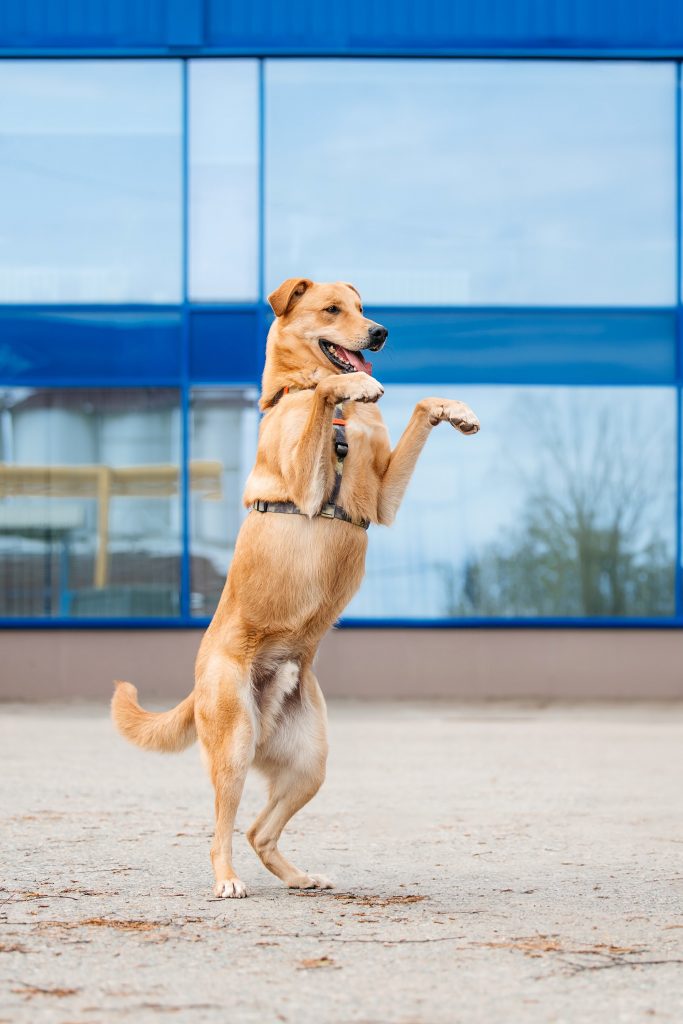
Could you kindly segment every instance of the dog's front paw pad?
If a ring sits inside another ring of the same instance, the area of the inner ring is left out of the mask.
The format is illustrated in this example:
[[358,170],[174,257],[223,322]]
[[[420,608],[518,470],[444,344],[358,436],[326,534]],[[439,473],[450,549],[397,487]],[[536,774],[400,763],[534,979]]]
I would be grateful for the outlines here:
[[472,414],[471,415],[462,417],[458,416],[451,418],[451,424],[463,434],[473,434],[479,432],[480,426],[478,419]]
[[216,884],[216,896],[220,898],[244,898],[248,895],[245,886],[238,878],[233,878]]
[[309,874],[289,884],[291,888],[306,889],[330,889],[334,887],[333,883],[323,875],[315,874]]

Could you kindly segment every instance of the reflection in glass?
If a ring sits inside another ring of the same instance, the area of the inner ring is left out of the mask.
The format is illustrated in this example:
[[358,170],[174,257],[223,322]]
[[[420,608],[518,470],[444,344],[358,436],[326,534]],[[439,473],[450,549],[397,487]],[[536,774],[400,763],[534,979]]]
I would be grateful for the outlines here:
[[222,591],[240,525],[245,514],[241,500],[245,481],[255,457],[258,422],[256,403],[258,394],[255,388],[195,388],[192,393],[191,416],[191,449],[193,464],[204,469],[215,481],[214,489],[199,489],[192,493],[190,522],[191,538],[191,613],[200,616],[212,616]]
[[345,616],[374,618],[671,616],[674,611],[675,505],[675,392],[673,388],[564,388],[465,387],[390,388],[381,403],[393,440],[397,439],[418,399],[429,393],[466,400],[480,416],[483,430],[474,438],[463,438],[442,424],[432,432],[393,528],[371,530],[366,581]]
[[352,280],[368,302],[394,304],[666,305],[675,303],[675,66],[671,63],[347,59],[269,61],[266,66],[267,283],[270,289],[295,273],[321,280]]
[[[52,389],[8,388],[0,390],[0,616],[140,617],[177,615],[179,608],[180,496],[179,473],[179,392],[169,389]],[[191,467],[194,487],[213,489],[217,482]]]
[[181,299],[181,64],[176,61],[7,60],[0,62],[0,147],[0,189],[5,199],[0,236],[0,301],[13,303],[172,302]]
[[256,60],[191,60],[189,69],[190,274],[190,295],[195,301],[256,299],[258,292],[258,143],[259,133],[258,68]]

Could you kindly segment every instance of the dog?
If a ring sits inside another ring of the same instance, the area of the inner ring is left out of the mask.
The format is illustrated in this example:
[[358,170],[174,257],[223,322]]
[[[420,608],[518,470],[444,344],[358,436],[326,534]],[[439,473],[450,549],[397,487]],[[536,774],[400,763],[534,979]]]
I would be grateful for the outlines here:
[[387,328],[365,317],[359,292],[349,283],[317,283],[305,278],[290,278],[268,296],[275,318],[268,335],[260,407],[263,413],[255,464],[246,484],[244,503],[250,510],[242,525],[220,602],[201,643],[196,663],[194,691],[172,710],[153,714],[139,707],[136,688],[128,682],[117,682],[112,704],[113,721],[125,738],[150,751],[180,751],[198,739],[215,791],[215,836],[210,850],[217,897],[242,898],[247,892],[232,864],[232,831],[247,772],[253,765],[268,782],[268,801],[246,835],[265,867],[292,889],[325,889],[333,886],[326,877],[296,868],[277,845],[286,823],[315,795],[324,780],[328,749],[325,701],[313,669],[318,644],[360,586],[364,573],[368,525],[393,522],[419,455],[433,427],[444,420],[466,435],[479,431],[478,417],[463,402],[430,397],[420,401],[394,450],[377,404],[384,391],[362,351],[379,351],[387,341]]

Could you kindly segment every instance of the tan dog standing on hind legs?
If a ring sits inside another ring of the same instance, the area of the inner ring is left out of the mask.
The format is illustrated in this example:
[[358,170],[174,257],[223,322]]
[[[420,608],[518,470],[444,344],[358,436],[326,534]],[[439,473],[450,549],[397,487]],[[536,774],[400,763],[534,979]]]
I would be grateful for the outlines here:
[[118,683],[112,703],[113,719],[124,736],[144,749],[179,752],[198,738],[215,790],[216,831],[211,851],[217,896],[242,898],[247,893],[232,865],[232,831],[247,772],[252,765],[266,775],[269,801],[246,835],[265,866],[292,888],[329,888],[332,884],[321,875],[307,873],[288,862],[277,845],[289,819],[315,795],[324,779],[328,745],[325,702],[312,666],[320,640],[339,616],[363,580],[368,523],[391,524],[432,426],[446,420],[464,434],[474,434],[480,429],[476,415],[460,401],[432,398],[420,401],[393,452],[377,402],[384,392],[360,351],[382,349],[388,331],[365,317],[357,290],[348,283],[319,284],[306,279],[288,279],[268,298],[276,317],[269,333],[260,405],[263,412],[256,462],[246,484],[244,500],[252,509],[241,528],[222,597],[199,650],[194,691],[171,711],[157,714],[141,710],[132,684]]

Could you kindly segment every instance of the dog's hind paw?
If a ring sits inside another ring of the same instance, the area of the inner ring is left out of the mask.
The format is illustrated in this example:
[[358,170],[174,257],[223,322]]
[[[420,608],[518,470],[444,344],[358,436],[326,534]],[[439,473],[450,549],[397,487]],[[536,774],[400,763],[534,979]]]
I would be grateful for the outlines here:
[[289,888],[306,889],[330,889],[334,888],[334,884],[323,875],[315,874],[302,876],[302,877],[289,883]]
[[247,895],[247,891],[240,879],[235,877],[230,879],[217,883],[215,890],[215,895],[219,898],[245,898]]

